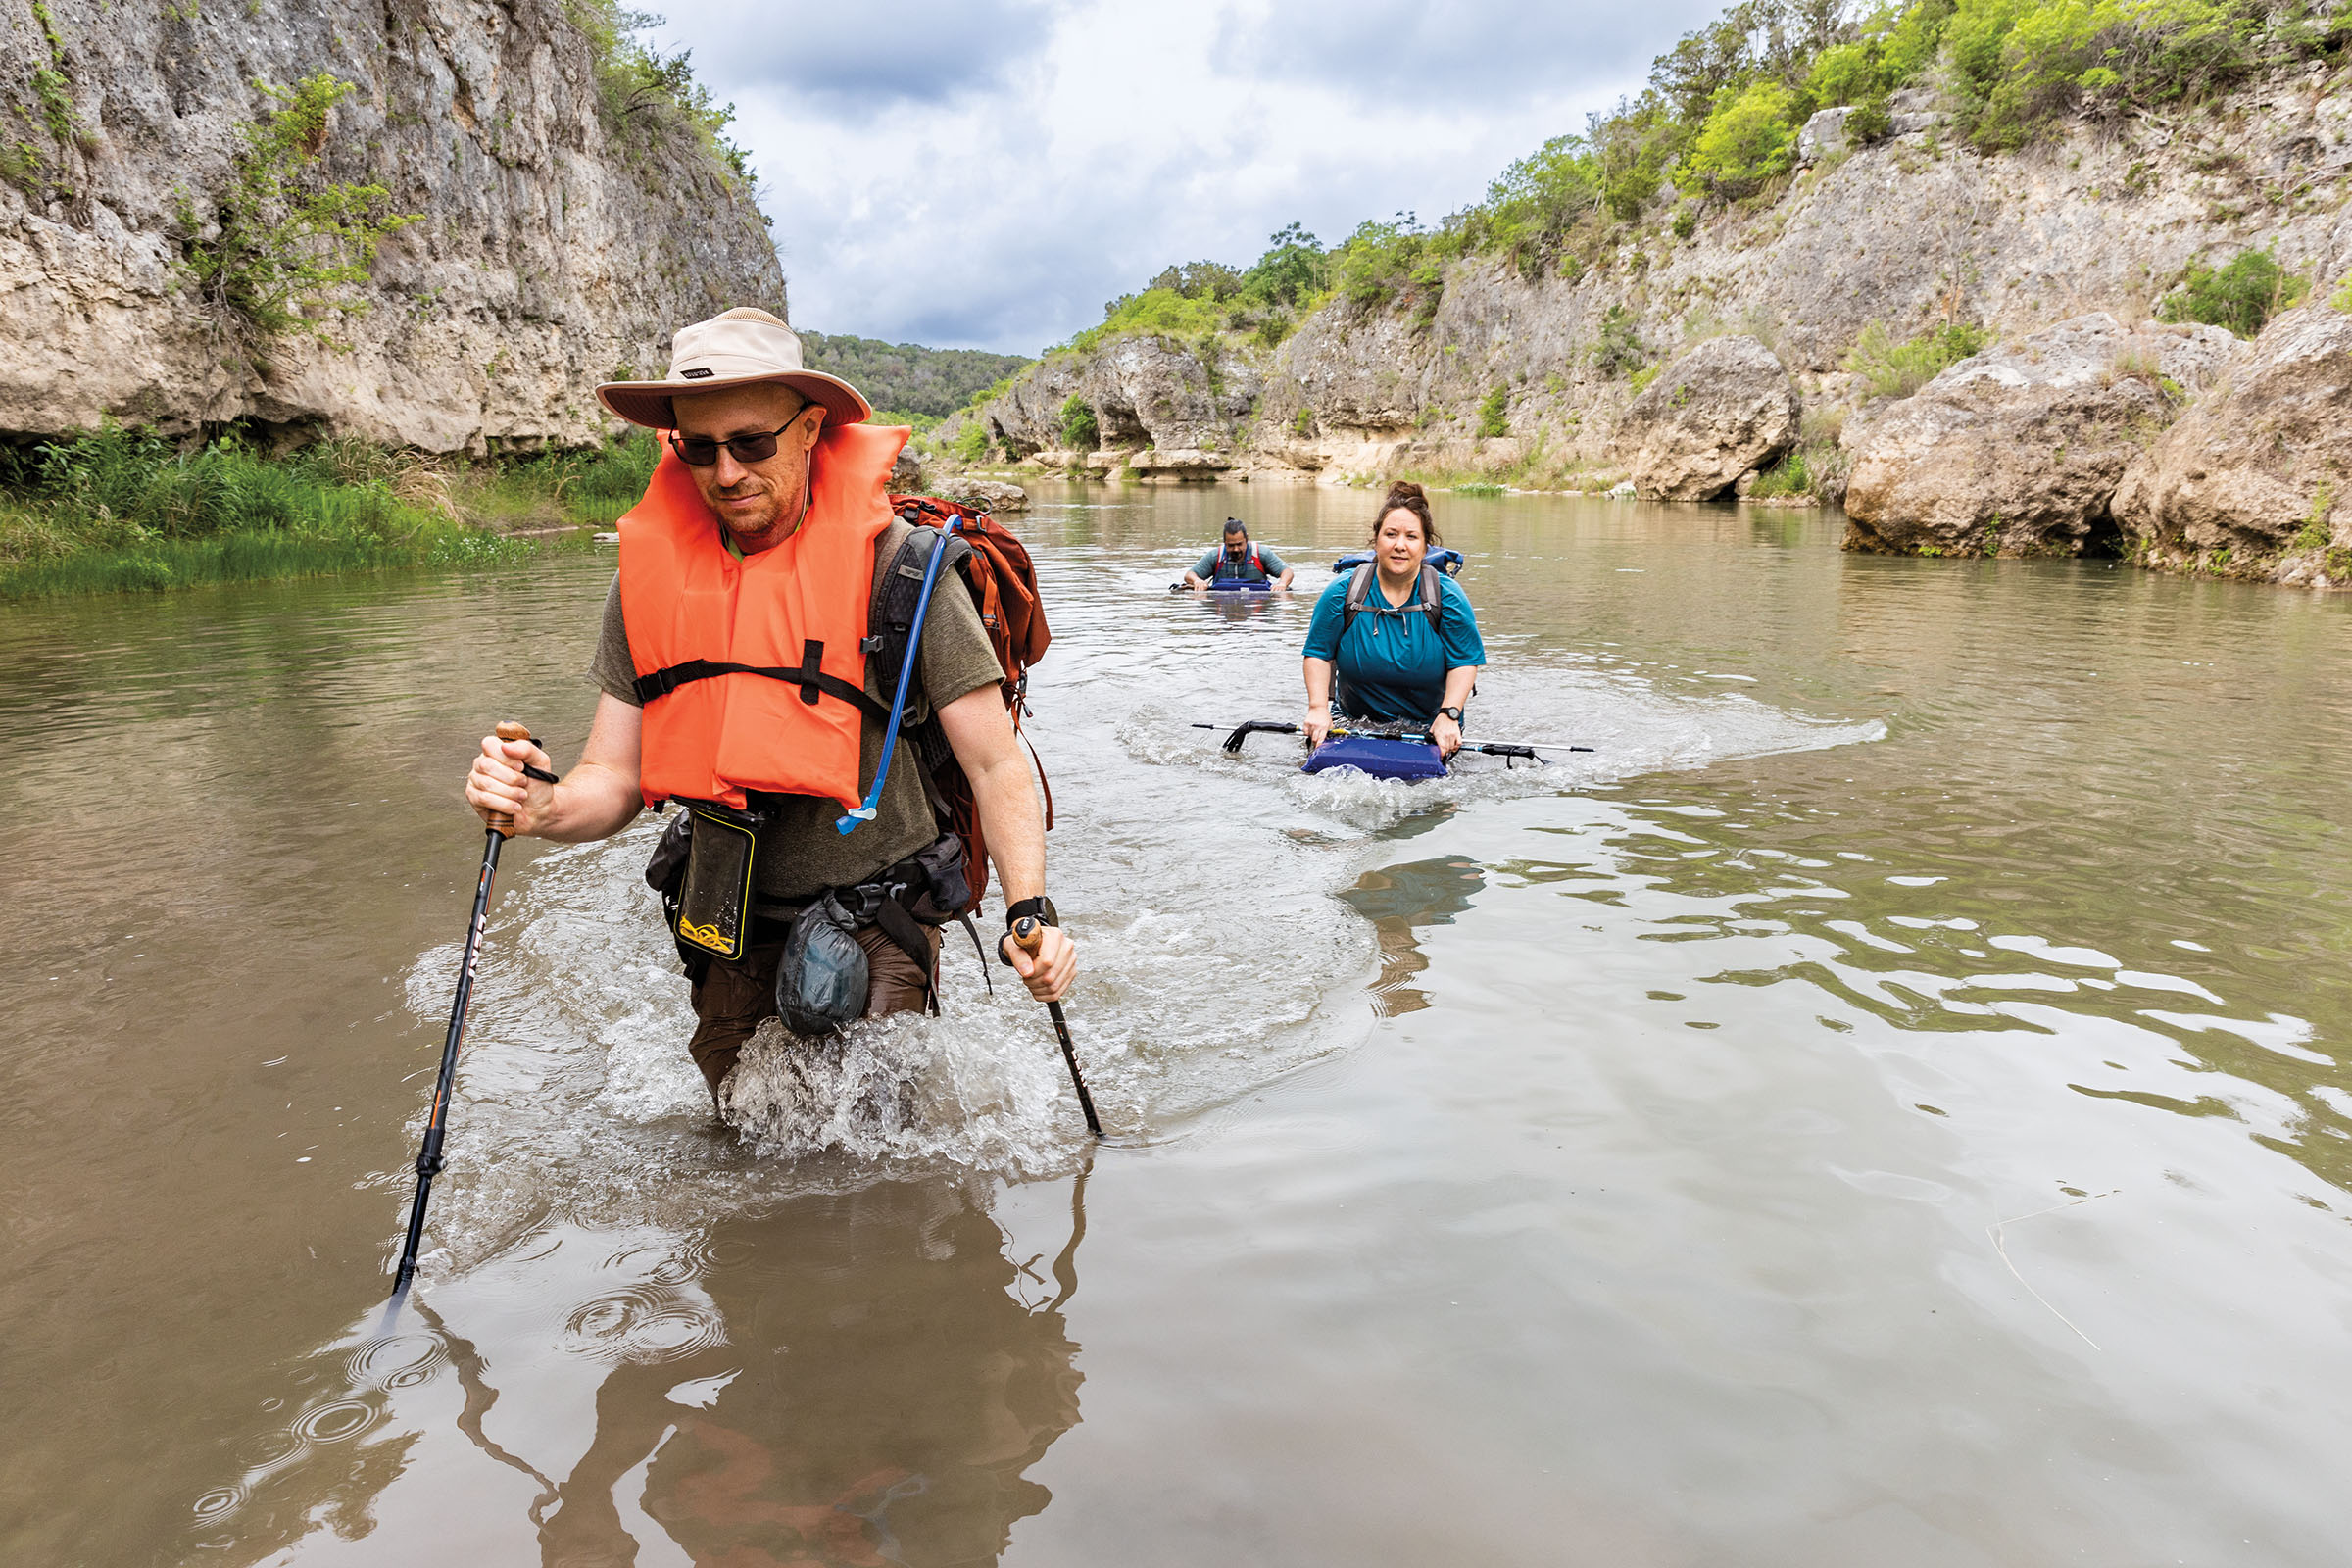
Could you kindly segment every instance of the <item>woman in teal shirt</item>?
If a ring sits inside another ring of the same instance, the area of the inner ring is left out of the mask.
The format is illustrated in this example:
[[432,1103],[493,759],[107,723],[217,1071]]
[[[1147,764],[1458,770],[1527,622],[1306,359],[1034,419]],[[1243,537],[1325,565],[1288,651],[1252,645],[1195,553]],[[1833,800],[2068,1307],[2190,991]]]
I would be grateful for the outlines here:
[[1352,618],[1347,610],[1352,576],[1343,576],[1325,588],[1315,607],[1304,649],[1304,676],[1309,706],[1304,726],[1310,746],[1320,744],[1335,722],[1336,711],[1344,718],[1423,726],[1446,757],[1461,745],[1461,717],[1486,655],[1468,596],[1452,578],[1423,565],[1429,551],[1440,543],[1424,490],[1418,484],[1398,483],[1391,487],[1374,527],[1372,577]]

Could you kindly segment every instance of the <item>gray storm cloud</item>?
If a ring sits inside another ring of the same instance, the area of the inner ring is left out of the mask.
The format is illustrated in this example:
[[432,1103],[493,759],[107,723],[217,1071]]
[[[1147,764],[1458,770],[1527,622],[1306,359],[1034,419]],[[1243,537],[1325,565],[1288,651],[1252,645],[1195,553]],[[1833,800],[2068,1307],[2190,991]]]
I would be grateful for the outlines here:
[[668,21],[647,37],[664,51],[691,46],[698,74],[740,112],[732,133],[751,151],[790,279],[793,319],[819,330],[1029,354],[1100,319],[1102,304],[1171,262],[1207,258],[1247,264],[1274,230],[1295,219],[1334,242],[1364,219],[1410,208],[1429,220],[1476,200],[1501,167],[1641,84],[1650,59],[1719,9],[1711,0],[1679,0],[1639,10],[1523,7],[1488,0],[1443,5],[1206,0],[1195,6],[997,0],[870,8],[671,0]]

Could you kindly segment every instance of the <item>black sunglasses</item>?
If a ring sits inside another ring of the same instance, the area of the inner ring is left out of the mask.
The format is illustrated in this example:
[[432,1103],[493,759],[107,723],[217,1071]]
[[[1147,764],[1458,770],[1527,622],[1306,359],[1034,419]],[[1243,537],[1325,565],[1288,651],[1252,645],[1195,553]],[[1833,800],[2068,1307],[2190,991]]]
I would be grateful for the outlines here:
[[761,462],[773,457],[777,448],[777,438],[799,418],[798,412],[793,419],[771,431],[743,433],[720,440],[704,436],[671,435],[670,444],[682,462],[691,466],[702,467],[715,465],[722,445],[742,465]]

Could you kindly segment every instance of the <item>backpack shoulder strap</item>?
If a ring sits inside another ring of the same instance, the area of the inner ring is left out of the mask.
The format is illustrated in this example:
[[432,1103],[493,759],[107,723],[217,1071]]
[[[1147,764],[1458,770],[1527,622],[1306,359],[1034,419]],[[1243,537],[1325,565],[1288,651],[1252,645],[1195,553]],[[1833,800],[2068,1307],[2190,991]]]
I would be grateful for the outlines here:
[[1433,631],[1440,630],[1442,615],[1440,574],[1437,568],[1424,564],[1419,573],[1420,608],[1427,617]]
[[968,569],[970,550],[960,539],[934,528],[899,522],[877,537],[875,577],[868,618],[867,655],[869,662],[882,671],[885,689],[893,686],[914,641],[913,617],[932,552],[943,547],[951,551],[941,569]]
[[1346,593],[1343,608],[1342,639],[1346,637],[1358,613],[1362,611],[1376,571],[1376,564],[1368,562],[1354,568]]

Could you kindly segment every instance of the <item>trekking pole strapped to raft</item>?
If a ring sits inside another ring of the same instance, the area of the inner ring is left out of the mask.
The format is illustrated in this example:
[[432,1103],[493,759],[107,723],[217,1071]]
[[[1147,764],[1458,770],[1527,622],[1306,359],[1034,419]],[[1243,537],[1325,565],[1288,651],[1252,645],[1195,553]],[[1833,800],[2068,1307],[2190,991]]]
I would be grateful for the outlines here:
[[[443,1052],[422,1144],[416,1165],[417,1184],[396,1275],[395,1298],[407,1291],[416,1269],[432,1181],[444,1166],[443,1150],[455,1069],[468,1012],[471,992],[492,887],[504,839],[514,830],[512,817],[504,813],[490,814],[485,845]],[[509,721],[496,725],[498,739],[539,744],[524,724]],[[557,782],[555,775],[525,763],[525,775],[551,783]]]
[[951,517],[940,529],[924,570],[887,725],[875,778],[861,804],[836,819],[835,830],[846,837],[860,823],[874,820],[889,772],[913,673],[920,657],[922,633],[929,604],[944,561],[949,552],[950,536],[958,528],[961,519]]
[[[1090,1132],[1099,1141],[1104,1134],[1075,1055],[1073,1042],[1059,1002],[1049,1002],[1047,1005]],[[1034,957],[1042,946],[1043,922],[1032,916],[1025,915],[1014,922],[1011,933],[1015,945]]]

